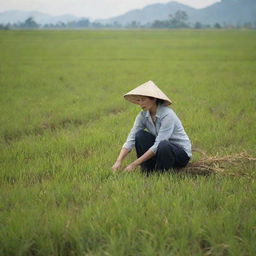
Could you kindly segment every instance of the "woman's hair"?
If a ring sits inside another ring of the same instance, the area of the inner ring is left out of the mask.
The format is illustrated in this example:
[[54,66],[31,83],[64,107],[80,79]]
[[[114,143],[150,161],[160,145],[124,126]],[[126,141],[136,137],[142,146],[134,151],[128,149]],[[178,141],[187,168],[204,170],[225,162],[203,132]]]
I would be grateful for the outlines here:
[[160,99],[156,99],[156,104],[158,105],[162,105],[164,102],[164,100]]
[[164,100],[152,97],[149,96],[148,98],[152,99],[156,99],[156,104],[158,105],[162,105],[164,102]]

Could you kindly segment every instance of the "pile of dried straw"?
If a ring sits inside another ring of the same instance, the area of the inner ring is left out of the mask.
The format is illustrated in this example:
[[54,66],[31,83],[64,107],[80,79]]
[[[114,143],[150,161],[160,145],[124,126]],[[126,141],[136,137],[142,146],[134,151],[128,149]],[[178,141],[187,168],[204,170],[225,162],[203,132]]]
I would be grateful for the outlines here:
[[256,158],[251,157],[248,153],[244,152],[239,153],[230,155],[222,156],[208,156],[206,153],[199,149],[193,149],[194,152],[199,152],[202,156],[202,158],[194,162],[190,162],[183,170],[184,172],[196,174],[201,174],[218,173],[222,173],[230,167],[230,165],[234,165],[243,164],[254,162],[256,161]]

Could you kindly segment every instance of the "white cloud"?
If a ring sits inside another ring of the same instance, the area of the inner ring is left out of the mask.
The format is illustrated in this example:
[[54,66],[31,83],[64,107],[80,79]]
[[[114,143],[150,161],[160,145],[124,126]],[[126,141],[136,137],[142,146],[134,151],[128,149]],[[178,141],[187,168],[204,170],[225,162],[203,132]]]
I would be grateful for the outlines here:
[[[54,15],[69,14],[73,14],[77,16],[83,17],[98,18],[106,18],[116,16],[124,13],[130,10],[135,9],[142,8],[147,5],[155,3],[166,3],[172,0],[0,0],[0,12],[13,9],[18,10],[35,10],[47,13]],[[181,3],[197,8],[201,8],[210,5],[220,0],[175,0]]]

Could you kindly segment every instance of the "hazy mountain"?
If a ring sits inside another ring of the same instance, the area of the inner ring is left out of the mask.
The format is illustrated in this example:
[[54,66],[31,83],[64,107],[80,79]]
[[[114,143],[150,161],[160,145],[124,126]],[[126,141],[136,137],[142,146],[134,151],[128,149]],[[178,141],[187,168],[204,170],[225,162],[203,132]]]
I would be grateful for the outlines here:
[[8,11],[1,13],[0,14],[0,24],[15,23],[20,22],[24,22],[27,18],[32,17],[33,17],[36,22],[43,25],[46,24],[55,24],[59,22],[64,22],[64,23],[72,21],[76,21],[80,19],[82,19],[75,16],[67,14],[67,15],[56,16],[52,16],[47,14],[35,11],[25,11],[11,10],[13,11]]
[[[202,9],[197,9],[175,2],[171,2],[163,4],[155,4],[149,5],[143,8],[130,11],[122,15],[108,19],[100,20],[96,20],[102,23],[111,24],[117,22],[123,25],[126,25],[134,21],[138,22],[142,25],[149,23],[152,23],[156,20],[167,20],[170,14],[174,14],[176,11],[180,10],[184,11],[188,14],[189,20],[188,22],[192,25],[196,22],[213,25],[217,22],[221,24],[237,25],[250,22],[256,24],[256,0],[224,0]],[[0,24],[14,23],[19,22],[24,22],[27,18],[32,16],[36,22],[43,25],[46,24],[62,22],[66,23],[70,21],[77,21],[83,19],[72,15],[53,16],[39,12],[31,11],[32,12],[18,11],[8,11],[0,14]]]
[[217,22],[223,24],[223,23],[236,25],[240,23],[242,24],[248,22],[256,22],[256,0],[221,0],[223,1],[214,4],[208,7],[200,9],[195,9],[179,3],[175,2],[171,2],[164,4],[155,4],[147,6],[143,9],[133,10],[119,16],[105,20],[101,20],[102,22],[107,23],[112,23],[117,22],[121,24],[127,24],[136,21],[142,24],[150,23],[156,20],[164,20],[168,19],[168,14],[174,14],[178,10],[185,11],[188,15],[190,23],[200,22],[204,24],[209,24],[213,25]]
[[196,9],[187,6],[179,3],[177,2],[168,2],[170,3],[162,4],[155,4],[147,6],[142,9],[138,9],[130,11],[122,15],[112,18],[103,20],[99,20],[100,22],[105,23],[112,23],[117,22],[123,25],[130,23],[133,21],[136,21],[140,23],[140,24],[144,24],[152,22],[156,20],[166,20],[170,14],[174,14],[176,11],[181,10],[186,12],[189,16],[194,14],[196,11]]
[[223,23],[236,25],[245,23],[250,22],[256,22],[256,0],[222,0],[222,1],[200,10],[196,13],[191,15],[190,20],[193,22],[199,21],[205,24],[213,24],[217,22],[223,24]]

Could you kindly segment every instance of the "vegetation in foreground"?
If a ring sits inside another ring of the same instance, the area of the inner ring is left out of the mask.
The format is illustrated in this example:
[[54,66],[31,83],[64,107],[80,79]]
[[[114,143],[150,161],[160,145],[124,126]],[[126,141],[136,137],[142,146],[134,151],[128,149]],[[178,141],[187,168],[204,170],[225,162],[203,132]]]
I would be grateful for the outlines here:
[[[256,141],[255,135],[256,35],[253,31],[183,31],[4,31],[0,31],[0,59],[1,140],[0,157],[1,164],[0,181],[0,255],[179,255],[256,255],[256,199],[256,169],[253,163],[228,167],[223,175],[198,176],[186,174],[167,173],[160,175],[155,174],[147,177],[138,172],[132,173],[112,173],[111,167],[131,127],[139,108],[121,99],[123,93],[150,79],[156,82],[174,102],[173,107],[181,119],[194,146],[205,151],[210,155],[224,155],[246,151],[255,157]],[[136,156],[133,152],[127,162]],[[193,162],[200,157],[195,153]]]

